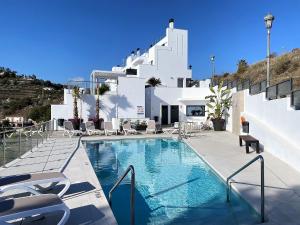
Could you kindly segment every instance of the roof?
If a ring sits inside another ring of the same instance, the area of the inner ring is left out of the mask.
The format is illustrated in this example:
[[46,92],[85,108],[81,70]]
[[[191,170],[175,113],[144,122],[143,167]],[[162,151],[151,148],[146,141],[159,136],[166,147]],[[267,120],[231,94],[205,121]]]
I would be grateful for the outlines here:
[[108,78],[113,79],[113,78],[115,79],[121,76],[126,76],[126,74],[121,72],[113,71],[109,71],[97,70],[93,70],[91,74],[94,76],[98,77],[99,78],[105,78],[110,79]]

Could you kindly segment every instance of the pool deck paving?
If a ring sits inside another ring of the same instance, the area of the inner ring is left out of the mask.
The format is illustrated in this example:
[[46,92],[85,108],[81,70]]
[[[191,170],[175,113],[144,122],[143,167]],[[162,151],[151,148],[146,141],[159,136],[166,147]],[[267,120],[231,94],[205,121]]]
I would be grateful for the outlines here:
[[[70,138],[61,136],[61,133],[57,133],[55,138],[55,135],[38,148],[24,155],[22,158],[10,163],[8,167],[0,169],[0,176],[10,175],[19,173],[30,172],[36,172],[59,171],[64,167],[63,173],[71,180],[71,186],[68,192],[64,195],[63,199],[70,209],[71,213],[67,225],[86,224],[94,224],[113,225],[117,224],[103,192],[100,184],[88,158],[87,154],[82,143],[78,141],[78,137]],[[294,224],[300,224],[300,173],[295,170],[277,158],[264,151],[262,154],[265,160],[265,178],[266,224],[273,225]],[[228,132],[202,132],[183,140],[188,144],[212,167],[224,180],[231,174],[257,155],[253,149],[250,154],[246,154],[245,150],[245,146],[240,147],[238,143],[238,137]],[[260,170],[259,161],[255,163],[236,176],[234,179],[233,188],[237,190],[242,197],[256,209],[259,214],[260,210]],[[97,136],[83,137],[82,140],[112,140],[128,138],[173,137],[172,135],[164,134],[150,135],[106,136]],[[45,224],[54,224],[60,216],[59,214],[46,215],[44,219],[32,222],[24,220],[22,224],[32,224],[36,225]]]
[[[289,224],[293,225],[300,224],[300,173],[282,161],[267,152],[260,153],[264,157],[265,167],[265,206],[266,224],[278,225]],[[250,154],[246,154],[245,146],[240,147],[238,137],[228,132],[211,132],[209,133],[204,133],[186,140],[187,143],[196,150],[199,154],[224,180],[234,172],[251,160],[257,156],[253,148]],[[258,213],[260,213],[260,167],[259,160],[237,175],[234,179],[233,187],[237,190],[242,197],[255,208]]]

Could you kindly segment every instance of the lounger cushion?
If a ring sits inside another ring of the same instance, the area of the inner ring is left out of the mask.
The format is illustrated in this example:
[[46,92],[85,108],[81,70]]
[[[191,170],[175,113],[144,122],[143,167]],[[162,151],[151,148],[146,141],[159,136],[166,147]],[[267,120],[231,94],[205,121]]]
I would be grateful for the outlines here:
[[63,202],[57,195],[53,194],[46,194],[42,195],[38,195],[13,199],[8,199],[0,202],[0,217],[3,216],[20,212],[22,212],[35,209],[62,204]]
[[65,178],[65,177],[62,173],[58,172],[50,172],[48,173],[43,173],[27,174],[23,174],[11,176],[4,177],[0,178],[0,186],[3,186],[13,184],[28,182],[43,180],[57,178]]

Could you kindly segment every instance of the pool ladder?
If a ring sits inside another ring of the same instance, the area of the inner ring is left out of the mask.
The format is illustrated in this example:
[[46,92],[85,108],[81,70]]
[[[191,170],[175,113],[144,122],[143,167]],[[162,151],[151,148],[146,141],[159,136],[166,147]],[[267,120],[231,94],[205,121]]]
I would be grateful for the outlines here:
[[258,160],[260,160],[261,179],[261,216],[260,214],[261,219],[261,223],[264,223],[265,221],[265,203],[264,186],[265,188],[264,181],[264,160],[263,156],[259,155],[253,159],[239,169],[227,178],[226,185],[227,183],[227,202],[229,202],[230,201],[231,185],[232,182],[230,180],[236,175]]
[[112,194],[114,191],[128,174],[130,171],[131,173],[131,188],[130,205],[130,217],[131,225],[134,225],[135,223],[135,209],[134,211],[135,205],[135,197],[134,199],[135,193],[135,171],[133,166],[131,164],[126,170],[124,174],[122,175],[111,189],[109,192],[109,205],[112,206]]

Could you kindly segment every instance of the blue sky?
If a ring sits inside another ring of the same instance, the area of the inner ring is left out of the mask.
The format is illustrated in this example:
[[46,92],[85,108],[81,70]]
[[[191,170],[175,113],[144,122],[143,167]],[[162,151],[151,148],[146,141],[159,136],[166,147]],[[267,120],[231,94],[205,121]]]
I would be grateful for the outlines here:
[[84,77],[86,80],[93,69],[111,69],[113,65],[121,64],[123,59],[135,48],[146,48],[154,41],[164,35],[169,18],[175,18],[175,27],[189,29],[189,61],[193,68],[193,78],[198,79],[209,77],[211,72],[209,57],[213,53],[216,57],[216,73],[235,72],[237,61],[242,58],[246,60],[251,64],[264,58],[266,54],[266,31],[264,25],[263,18],[269,11],[276,17],[272,31],[272,52],[282,53],[300,46],[300,0],[294,0],[193,0],[162,0],[121,0],[117,1],[109,0],[0,0],[1,13],[0,17],[1,25],[0,46],[0,66],[9,67],[16,70],[20,73],[35,74],[41,78],[59,82],[65,82],[72,77]]

